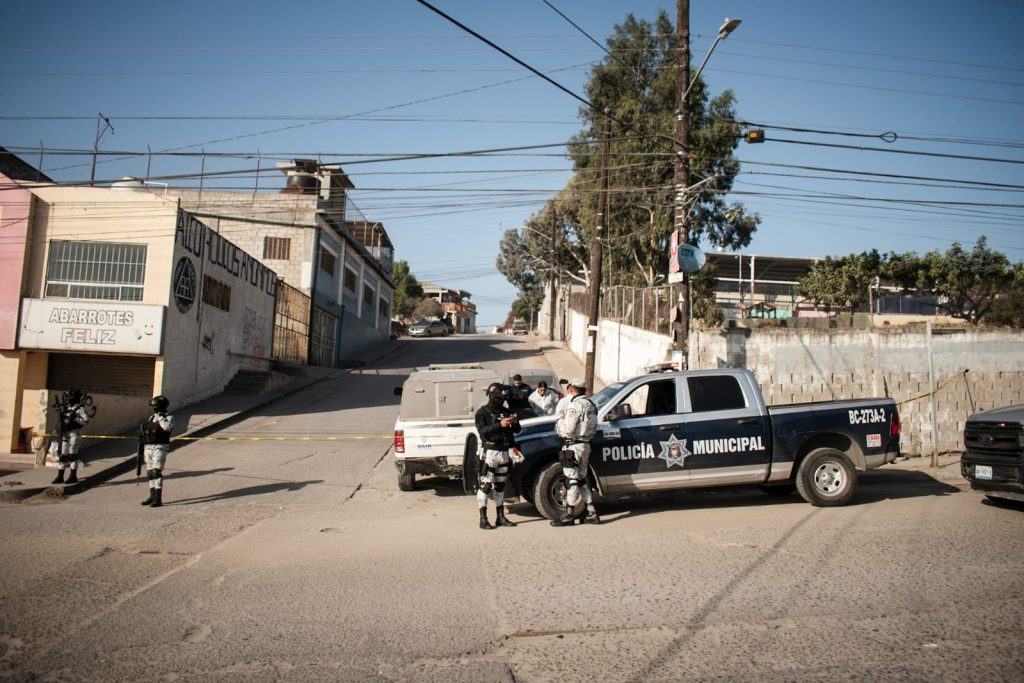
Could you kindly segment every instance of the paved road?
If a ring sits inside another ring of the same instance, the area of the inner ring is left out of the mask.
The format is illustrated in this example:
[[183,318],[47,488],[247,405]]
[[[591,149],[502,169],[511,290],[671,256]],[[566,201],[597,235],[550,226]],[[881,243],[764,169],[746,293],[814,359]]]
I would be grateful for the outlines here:
[[[794,498],[771,498],[749,489],[606,500],[602,527],[553,528],[523,505],[513,507],[518,529],[478,530],[474,503],[456,483],[427,478],[414,493],[398,492],[387,439],[397,410],[392,390],[412,368],[431,362],[484,361],[500,370],[542,363],[528,340],[454,338],[413,340],[380,363],[275,404],[219,435],[244,440],[197,442],[171,453],[165,507],[155,511],[137,505],[146,493],[129,475],[61,501],[0,506],[5,538],[0,567],[0,677],[10,680],[406,681],[1019,680],[1024,660],[1019,644],[1024,633],[1024,509],[986,505],[980,496],[917,472],[882,470],[867,474],[852,506],[818,510]],[[247,437],[300,433],[348,437],[329,441],[250,441]]]

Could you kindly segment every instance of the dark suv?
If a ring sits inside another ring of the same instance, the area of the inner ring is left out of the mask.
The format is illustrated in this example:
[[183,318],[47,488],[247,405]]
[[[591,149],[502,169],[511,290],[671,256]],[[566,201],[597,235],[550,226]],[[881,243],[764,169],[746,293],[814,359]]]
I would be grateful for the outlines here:
[[973,489],[980,491],[991,499],[1004,499],[1024,502],[1024,404],[985,411],[971,416],[967,421],[964,432],[965,451],[961,459],[961,474],[970,482]]

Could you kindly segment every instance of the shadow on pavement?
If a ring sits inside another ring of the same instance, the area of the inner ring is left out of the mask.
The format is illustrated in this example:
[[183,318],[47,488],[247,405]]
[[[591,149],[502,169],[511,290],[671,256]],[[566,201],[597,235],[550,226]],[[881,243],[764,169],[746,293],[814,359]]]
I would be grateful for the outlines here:
[[[209,470],[197,471],[176,470],[164,469],[164,479],[181,479],[197,477],[207,475],[213,475],[233,471],[233,467],[224,467]],[[100,488],[124,485],[133,485],[136,483],[135,479],[120,481],[107,481],[96,485],[90,488]],[[145,484],[147,480],[145,470],[140,474],[137,481]]]
[[289,491],[298,491],[308,485],[324,483],[324,480],[310,480],[294,482],[284,482],[239,488],[199,497],[165,501],[163,505],[182,505],[206,503],[242,497]]

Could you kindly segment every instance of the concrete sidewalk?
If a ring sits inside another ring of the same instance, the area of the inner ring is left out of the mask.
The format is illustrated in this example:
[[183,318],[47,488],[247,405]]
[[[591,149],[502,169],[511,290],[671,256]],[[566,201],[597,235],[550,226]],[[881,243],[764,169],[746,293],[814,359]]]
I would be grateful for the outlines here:
[[[137,439],[134,433],[114,439],[95,441],[80,452],[79,456],[85,466],[79,468],[79,481],[75,484],[55,485],[50,483],[57,473],[56,468],[40,467],[18,471],[0,478],[0,502],[17,502],[41,494],[58,497],[79,492],[134,468],[137,451]],[[176,423],[174,438],[187,437],[200,437],[239,421],[256,410],[320,382],[346,375],[350,370],[344,369],[303,366],[298,369],[302,373],[290,380],[279,375],[280,384],[258,395],[222,393],[184,407],[170,406]],[[395,351],[405,343],[400,340],[389,340],[363,353],[343,360],[347,366],[358,367],[381,360]],[[88,445],[89,441],[87,434],[82,440]]]

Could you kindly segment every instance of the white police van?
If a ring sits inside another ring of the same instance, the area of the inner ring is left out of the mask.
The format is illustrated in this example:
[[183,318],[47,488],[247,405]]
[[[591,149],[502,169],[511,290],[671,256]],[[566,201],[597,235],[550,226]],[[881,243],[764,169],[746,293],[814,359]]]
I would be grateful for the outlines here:
[[400,412],[394,427],[394,452],[399,490],[413,491],[417,474],[446,476],[452,479],[463,478],[464,451],[468,435],[476,436],[475,413],[487,401],[486,392],[488,385],[501,381],[496,371],[483,369],[479,364],[430,365],[427,370],[412,372],[402,387],[395,389],[395,394],[401,396]]

